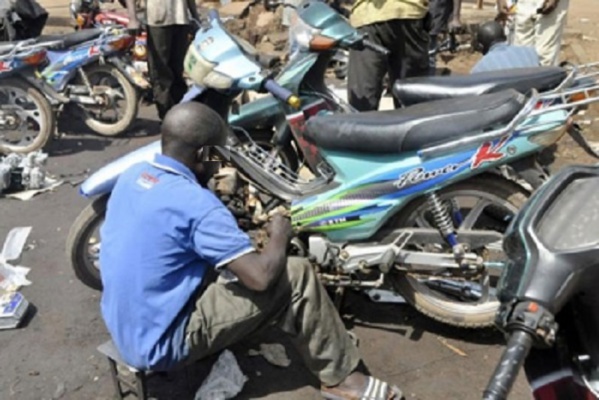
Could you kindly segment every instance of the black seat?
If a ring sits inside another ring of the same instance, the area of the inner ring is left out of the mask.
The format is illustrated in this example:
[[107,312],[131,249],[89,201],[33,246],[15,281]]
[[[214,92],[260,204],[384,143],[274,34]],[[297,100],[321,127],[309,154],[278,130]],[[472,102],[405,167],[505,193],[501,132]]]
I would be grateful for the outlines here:
[[514,90],[510,90],[479,96],[430,102],[403,109],[349,114],[338,114],[314,117],[308,120],[305,137],[324,149],[339,150],[354,152],[388,154],[406,151],[413,151],[476,134],[495,126],[507,124],[516,116],[526,102],[526,97]]
[[66,49],[97,38],[100,37],[103,32],[103,29],[85,29],[73,33],[60,35],[52,35],[40,36],[36,43],[47,43],[57,41],[61,43],[51,47],[58,49]]
[[395,98],[405,107],[430,101],[466,96],[473,96],[510,89],[514,89],[526,95],[532,88],[542,92],[554,89],[566,78],[567,73],[562,67],[538,67],[534,68],[520,68],[463,75],[400,79],[394,83],[392,91]]

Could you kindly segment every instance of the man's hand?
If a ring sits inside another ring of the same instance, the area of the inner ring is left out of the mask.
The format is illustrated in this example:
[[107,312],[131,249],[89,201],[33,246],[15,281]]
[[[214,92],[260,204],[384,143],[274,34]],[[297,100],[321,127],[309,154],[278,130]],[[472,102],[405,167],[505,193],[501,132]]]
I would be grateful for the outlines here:
[[539,9],[540,14],[545,15],[551,14],[556,8],[559,2],[559,0],[545,0],[543,6]]
[[136,18],[130,18],[127,27],[129,31],[135,35],[139,34],[139,33],[141,30],[141,25],[138,19]]
[[461,22],[459,18],[452,18],[448,25],[449,32],[458,32],[461,30],[462,26]]
[[290,241],[293,236],[292,226],[289,219],[285,217],[280,214],[275,214],[272,219],[270,223],[267,227],[267,232],[271,238],[276,237],[284,238],[286,243]]

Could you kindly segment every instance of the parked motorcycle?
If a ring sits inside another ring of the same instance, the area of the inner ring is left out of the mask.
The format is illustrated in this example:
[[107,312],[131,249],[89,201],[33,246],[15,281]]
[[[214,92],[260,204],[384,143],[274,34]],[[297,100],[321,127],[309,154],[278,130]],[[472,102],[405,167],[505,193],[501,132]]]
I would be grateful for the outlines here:
[[571,166],[563,169],[538,191],[533,196],[512,222],[506,234],[504,248],[509,260],[498,285],[498,297],[502,304],[497,314],[496,325],[507,334],[508,343],[483,395],[484,400],[501,400],[506,399],[522,366],[532,387],[535,399],[540,400],[567,399],[599,399],[599,293],[595,287],[599,277],[599,225],[596,220],[599,213],[599,166]]
[[[129,19],[128,15],[119,12],[103,10],[99,4],[108,2],[111,3],[114,1],[106,0],[71,0],[70,9],[72,17],[75,21],[77,30],[90,29],[105,26],[120,26],[124,28],[128,27]],[[152,103],[152,94],[149,77],[147,55],[148,55],[147,44],[147,32],[143,30],[135,36],[135,43],[131,50],[131,58],[128,62],[134,69],[136,73],[129,73],[136,78],[135,82],[142,94],[142,98],[148,103]]]
[[[134,79],[128,73],[126,66],[120,57],[132,47],[134,38],[123,30],[109,27],[100,29],[88,30],[67,35],[47,36],[36,39],[36,43],[47,47],[48,63],[37,69],[17,69],[12,74],[44,94],[52,105],[56,113],[60,113],[64,106],[74,106],[73,110],[81,113],[86,125],[96,133],[106,136],[115,136],[126,131],[137,117],[138,105],[138,93],[133,83]],[[50,137],[44,132],[44,141],[37,141],[35,146],[28,145],[32,140],[23,129],[14,139],[0,144],[11,151],[18,152],[26,152],[42,148]],[[13,96],[3,107],[22,107]],[[12,82],[2,80],[0,87],[10,91]],[[15,45],[8,43],[7,48]]]
[[[477,97],[437,102],[401,110],[355,114],[330,114],[328,102],[318,98],[287,117],[294,136],[317,174],[313,179],[303,179],[249,139],[239,140],[245,133],[234,126],[227,148],[216,150],[228,166],[214,182],[215,191],[233,212],[242,227],[250,232],[258,229],[269,213],[282,206],[289,207],[293,225],[297,232],[292,251],[313,261],[324,284],[342,291],[349,288],[367,292],[384,290],[401,295],[423,313],[442,322],[461,327],[491,326],[498,304],[493,286],[503,265],[501,247],[502,233],[529,196],[525,189],[494,171],[556,142],[564,133],[573,109],[598,99],[589,97],[587,89],[572,91],[565,90],[527,97],[512,90]],[[217,13],[212,11],[208,22],[200,28],[185,64],[188,75],[206,89],[198,99],[226,118],[239,91],[265,89],[288,108],[298,107],[299,98],[263,73],[247,44],[240,42],[223,28]],[[160,142],[154,142],[104,167],[83,183],[79,191],[86,197],[96,197],[74,222],[67,240],[67,252],[78,278],[89,287],[101,289],[98,259],[101,242],[97,231],[104,217],[108,197],[119,175],[132,164],[151,160],[160,150]],[[305,11],[318,14],[323,3],[316,1],[303,4]],[[346,44],[358,46],[365,38],[357,33]]]
[[55,115],[49,102],[43,93],[35,86],[20,77],[21,73],[28,75],[46,62],[47,53],[45,45],[36,44],[34,40],[27,40],[12,44],[0,45],[0,153],[20,152],[27,153],[40,148],[48,141],[54,131],[55,125]]
[[[331,91],[325,82],[325,72],[339,49],[361,48],[368,46],[375,51],[386,53],[384,48],[355,40],[359,33],[340,15],[333,9],[323,3],[317,10],[300,9],[296,18],[292,19],[290,28],[301,48],[297,56],[291,59],[275,79],[281,85],[299,96],[303,103],[309,103],[320,98],[339,112],[351,113],[356,111]],[[569,72],[566,68],[536,67],[485,73],[461,77],[447,77],[448,81],[432,77],[405,86],[405,92],[401,92],[399,98],[406,106],[427,101],[426,97],[433,101],[431,93],[442,92],[444,98],[455,98],[486,93],[491,93],[512,88],[526,94],[532,89],[544,92],[555,90],[563,83]],[[231,125],[245,129],[253,139],[265,148],[270,148],[271,155],[280,157],[288,167],[296,171],[301,164],[308,166],[312,172],[316,172],[313,165],[309,164],[301,150],[301,145],[297,143],[286,120],[286,111],[273,96],[266,96],[250,103],[235,107],[228,119]],[[185,100],[193,100],[201,97],[202,87],[192,87]],[[580,66],[579,75],[586,74],[590,66]],[[538,175],[543,173],[536,168],[531,175]],[[529,182],[534,186],[538,186],[539,182]],[[477,90],[471,90],[475,85]]]

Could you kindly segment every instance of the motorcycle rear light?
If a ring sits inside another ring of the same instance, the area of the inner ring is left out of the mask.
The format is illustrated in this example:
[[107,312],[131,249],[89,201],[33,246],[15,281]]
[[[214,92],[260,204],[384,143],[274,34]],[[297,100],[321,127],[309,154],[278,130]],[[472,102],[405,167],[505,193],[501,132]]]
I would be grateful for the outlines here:
[[316,35],[311,38],[309,45],[311,50],[320,51],[324,51],[329,50],[336,46],[337,42],[335,40],[325,36],[320,35]]
[[113,49],[118,50],[122,50],[130,48],[134,43],[135,39],[133,36],[124,36],[110,43],[110,45]]
[[45,61],[46,57],[46,50],[41,50],[22,59],[22,62],[26,64],[32,66],[36,66],[40,64]]

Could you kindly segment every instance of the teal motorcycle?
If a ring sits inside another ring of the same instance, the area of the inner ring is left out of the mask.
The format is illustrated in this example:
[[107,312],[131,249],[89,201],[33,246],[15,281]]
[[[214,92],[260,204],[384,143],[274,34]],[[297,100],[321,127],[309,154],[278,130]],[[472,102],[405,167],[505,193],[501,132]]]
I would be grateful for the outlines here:
[[[531,193],[521,185],[504,177],[500,170],[555,143],[565,132],[575,111],[599,99],[593,92],[599,89],[594,72],[583,76],[571,72],[558,90],[540,95],[535,92],[527,96],[511,90],[474,97],[445,100],[392,111],[344,114],[335,112],[336,105],[320,97],[300,99],[279,81],[270,78],[255,60],[253,49],[227,32],[214,10],[197,34],[184,63],[187,75],[205,89],[197,99],[227,118],[241,90],[266,90],[283,110],[295,140],[315,174],[295,173],[256,143],[241,129],[233,126],[227,147],[214,149],[213,156],[223,160],[224,167],[211,185],[238,220],[241,227],[255,235],[257,247],[261,243],[260,229],[271,213],[282,208],[290,213],[296,233],[290,252],[311,259],[323,283],[341,296],[346,289],[363,291],[375,301],[389,301],[401,296],[424,314],[450,325],[465,327],[491,326],[499,303],[494,290],[505,259],[501,246],[503,231]],[[70,229],[66,248],[77,277],[88,286],[101,290],[101,269],[97,259],[102,246],[98,228],[103,221],[110,192],[121,173],[136,162],[151,161],[161,148],[157,141],[112,162],[89,177],[80,188],[82,196],[94,199],[81,213]],[[315,1],[302,4],[302,18],[320,15],[325,4]],[[348,46],[364,39],[357,34],[348,37]],[[588,82],[571,90],[570,82]]]

